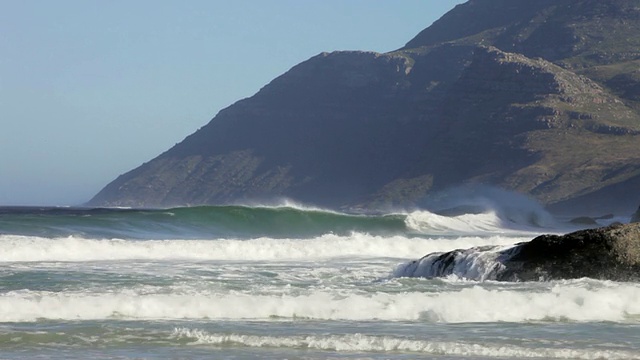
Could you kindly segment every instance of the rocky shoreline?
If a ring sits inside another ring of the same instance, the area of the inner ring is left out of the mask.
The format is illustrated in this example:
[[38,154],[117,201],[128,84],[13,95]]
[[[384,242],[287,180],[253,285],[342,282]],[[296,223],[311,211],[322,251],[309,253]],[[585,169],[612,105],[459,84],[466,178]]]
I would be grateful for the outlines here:
[[620,281],[640,281],[640,222],[626,224],[615,224],[605,227],[577,231],[564,235],[541,235],[528,242],[523,242],[507,249],[501,249],[497,247],[486,247],[431,254],[407,264],[397,271],[397,275],[413,277],[442,277],[453,275],[476,280],[519,281],[543,281],[589,277],[594,279]]
[[496,279],[510,281],[516,280],[525,281],[568,279],[586,277],[605,280],[626,281],[635,281],[640,280],[640,223],[626,224],[616,224],[606,227],[576,231],[562,236],[554,235],[545,235],[539,236],[528,242],[517,245],[503,263],[505,268]]

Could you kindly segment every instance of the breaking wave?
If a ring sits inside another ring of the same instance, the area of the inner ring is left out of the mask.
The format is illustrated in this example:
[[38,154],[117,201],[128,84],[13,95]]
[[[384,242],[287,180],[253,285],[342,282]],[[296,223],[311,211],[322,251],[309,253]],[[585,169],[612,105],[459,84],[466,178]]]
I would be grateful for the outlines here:
[[505,286],[482,286],[471,284],[445,286],[438,291],[429,292],[417,291],[392,293],[351,290],[310,289],[301,294],[284,292],[276,293],[246,293],[235,291],[221,293],[204,289],[192,291],[165,293],[161,288],[152,293],[146,288],[135,288],[112,291],[51,291],[19,290],[6,292],[0,299],[0,318],[7,322],[33,322],[45,319],[52,320],[229,320],[274,321],[301,319],[328,321],[414,321],[438,323],[553,322],[578,322],[603,321],[624,323],[637,321],[640,314],[640,287],[636,284],[615,283],[581,279],[536,285],[533,289],[517,284]]
[[133,260],[137,259],[154,260],[173,260],[177,259],[203,261],[212,260],[258,261],[267,260],[307,260],[337,258],[384,257],[403,259],[415,257],[415,255],[442,251],[449,251],[459,247],[472,247],[490,244],[495,245],[509,245],[529,239],[500,236],[483,237],[467,236],[447,238],[431,238],[398,236],[380,236],[361,233],[352,233],[348,235],[325,234],[311,239],[268,238],[266,237],[246,240],[230,239],[204,240],[152,240],[88,239],[75,237],[53,238],[9,235],[0,235],[0,263],[7,262],[62,261],[72,262]]
[[416,353],[423,355],[474,357],[480,356],[490,357],[565,359],[628,359],[637,357],[637,353],[621,350],[603,349],[541,348],[529,348],[515,345],[497,344],[481,344],[470,342],[437,341],[389,336],[375,336],[362,334],[322,335],[277,336],[213,333],[197,329],[181,328],[176,328],[171,336],[180,339],[190,340],[192,345],[251,347],[269,347],[349,352],[389,352],[394,351]]
[[341,213],[327,210],[292,207],[204,206],[166,209],[126,209],[40,208],[0,208],[0,234],[6,234],[48,237],[61,237],[72,236],[88,238],[165,239],[196,239],[229,238],[247,239],[259,237],[282,238],[312,238],[326,234],[347,235],[354,232],[388,236],[399,235],[406,236],[517,233],[539,231],[541,224],[526,217],[514,217],[515,211],[506,215],[490,210],[480,213],[467,213],[447,215],[421,210],[411,212],[369,215]]

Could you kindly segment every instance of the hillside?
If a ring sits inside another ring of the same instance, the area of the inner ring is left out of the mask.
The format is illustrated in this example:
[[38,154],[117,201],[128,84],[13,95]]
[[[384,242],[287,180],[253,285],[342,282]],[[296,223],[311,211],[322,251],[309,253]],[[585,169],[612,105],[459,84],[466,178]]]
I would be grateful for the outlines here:
[[206,125],[163,154],[114,180],[88,203],[94,206],[134,206],[155,207],[271,200],[280,196],[328,207],[360,207],[365,209],[419,204],[426,196],[459,184],[479,183],[493,185],[528,194],[559,212],[579,208],[583,212],[621,211],[634,210],[640,200],[640,69],[640,0],[471,0],[452,10],[397,51],[384,54],[369,52],[339,52],[319,54],[272,81],[251,98],[245,99],[221,111]]

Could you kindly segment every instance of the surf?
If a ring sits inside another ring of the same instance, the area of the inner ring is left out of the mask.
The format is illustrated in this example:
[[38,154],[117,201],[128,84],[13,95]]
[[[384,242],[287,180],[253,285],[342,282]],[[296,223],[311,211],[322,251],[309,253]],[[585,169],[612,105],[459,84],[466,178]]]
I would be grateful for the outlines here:
[[280,348],[344,352],[351,353],[399,352],[423,356],[427,355],[434,356],[518,358],[573,359],[628,359],[637,357],[635,352],[616,349],[576,349],[557,347],[542,347],[532,348],[512,344],[490,343],[479,344],[468,341],[444,341],[436,339],[406,338],[408,337],[363,334],[309,335],[285,336],[218,333],[181,327],[174,329],[172,336],[179,340],[187,340],[189,345],[194,346],[269,348]]
[[365,291],[357,289],[305,288],[283,288],[275,292],[270,288],[246,290],[186,289],[175,283],[167,293],[166,287],[138,286],[113,290],[74,291],[18,290],[6,292],[0,299],[0,317],[6,322],[32,322],[44,320],[158,320],[287,321],[303,319],[321,321],[405,321],[435,323],[468,323],[597,322],[634,323],[640,316],[640,289],[637,284],[605,282],[582,279],[544,284],[520,284],[481,286],[477,284],[452,281],[441,283],[437,291],[410,291],[397,292]]
[[513,235],[539,232],[544,228],[523,218],[515,222],[515,211],[505,215],[490,209],[480,213],[466,213],[445,215],[423,209],[375,214],[356,214],[311,208],[284,206],[256,206],[234,205],[224,206],[181,207],[166,209],[78,208],[0,208],[0,235],[19,235],[58,238],[71,236],[83,238],[156,240],[161,239],[211,239],[224,238],[247,239],[263,237],[308,239],[326,234],[347,235],[353,233],[364,233],[381,236],[417,236],[434,235],[443,236],[509,234]]
[[92,238],[125,238],[140,239],[195,238],[222,238],[289,237],[308,238],[328,233],[341,234],[360,232],[389,235],[407,233],[408,229],[404,221],[405,216],[400,214],[370,215],[350,214],[318,209],[283,206],[212,206],[184,207],[164,209],[66,208],[0,208],[0,234],[28,235],[54,237],[73,236]]
[[176,260],[203,261],[223,260],[234,261],[305,260],[316,260],[340,258],[349,258],[354,259],[366,257],[394,258],[399,259],[413,258],[418,254],[452,250],[461,247],[471,247],[485,245],[509,245],[528,239],[524,237],[496,236],[462,236],[449,238],[406,236],[383,236],[364,233],[351,233],[347,235],[325,234],[310,239],[261,237],[252,239],[226,239],[204,240],[181,239],[159,240],[111,239],[90,239],[72,236],[59,238],[54,238],[14,235],[0,235],[0,251],[3,255],[0,263],[15,262],[77,262],[143,260],[166,261]]

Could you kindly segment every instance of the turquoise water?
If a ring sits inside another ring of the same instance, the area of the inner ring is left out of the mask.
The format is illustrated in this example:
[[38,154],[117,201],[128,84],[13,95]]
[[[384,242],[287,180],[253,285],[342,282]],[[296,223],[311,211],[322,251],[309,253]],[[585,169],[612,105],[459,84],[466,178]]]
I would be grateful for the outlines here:
[[446,217],[423,211],[400,214],[365,216],[298,208],[205,207],[162,210],[111,210],[4,208],[0,213],[0,359],[42,358],[47,359],[172,359],[318,359],[337,358],[360,359],[512,359],[531,358],[590,359],[640,359],[640,284],[584,279],[535,283],[505,283],[469,280],[454,276],[443,279],[407,278],[394,276],[398,267],[431,252],[486,245],[508,246],[557,229],[506,220],[494,212]]

